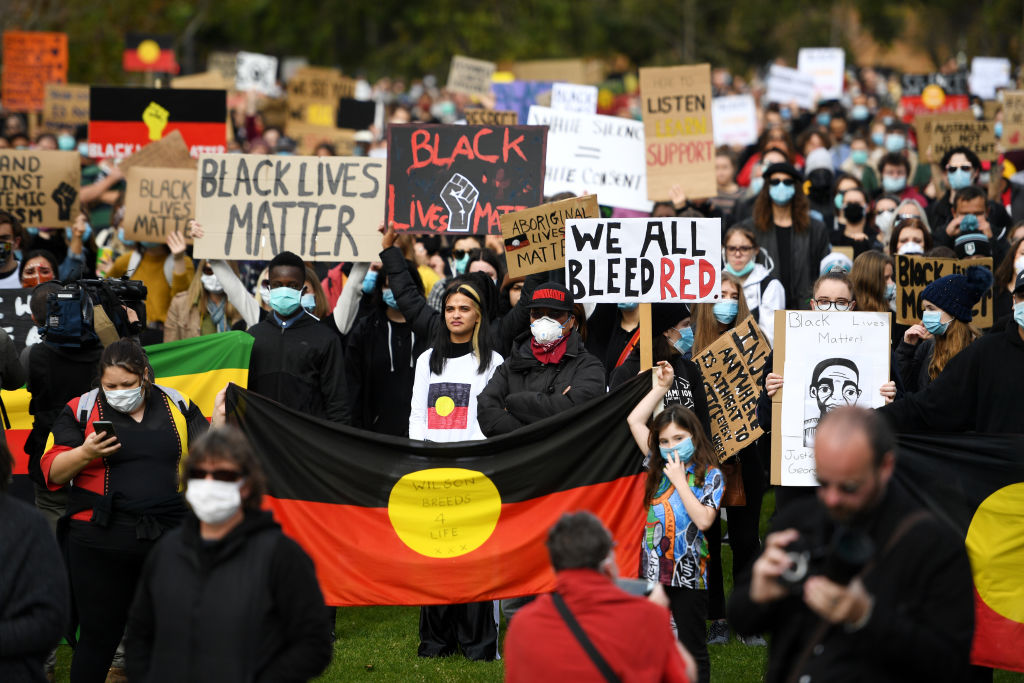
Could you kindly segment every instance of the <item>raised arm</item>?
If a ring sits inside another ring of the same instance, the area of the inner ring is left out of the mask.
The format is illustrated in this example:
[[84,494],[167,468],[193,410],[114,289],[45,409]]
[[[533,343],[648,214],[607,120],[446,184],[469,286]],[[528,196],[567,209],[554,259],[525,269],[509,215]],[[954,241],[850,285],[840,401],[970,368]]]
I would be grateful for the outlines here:
[[[260,307],[255,298],[246,288],[227,261],[216,259],[207,261],[220,282],[229,301],[240,313],[248,326],[252,326],[259,322]],[[200,239],[205,235],[201,224],[193,220],[188,223],[192,238]]]
[[636,443],[645,455],[649,449],[649,437],[650,431],[647,425],[649,419],[671,385],[674,379],[674,371],[671,365],[666,361],[659,361],[655,371],[655,385],[636,406],[626,419]]

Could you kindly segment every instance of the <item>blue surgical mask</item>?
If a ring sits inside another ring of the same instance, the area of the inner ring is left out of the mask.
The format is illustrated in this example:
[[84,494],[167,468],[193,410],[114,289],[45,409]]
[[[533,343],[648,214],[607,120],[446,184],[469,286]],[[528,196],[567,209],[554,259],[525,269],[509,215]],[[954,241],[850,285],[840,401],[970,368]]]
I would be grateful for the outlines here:
[[758,176],[751,179],[750,183],[750,187],[751,193],[755,195],[760,193],[763,187],[764,183],[764,179],[762,176]]
[[1003,132],[1003,123],[1000,121],[995,122],[993,127],[994,129],[994,137],[1001,139]]
[[277,287],[270,290],[269,304],[273,310],[282,316],[290,316],[300,307],[302,294],[300,290],[294,289],[287,287]]
[[362,283],[362,290],[364,294],[370,294],[374,289],[378,275],[377,271],[369,270],[364,276]]
[[87,142],[82,142],[77,145],[77,149],[80,155],[80,156],[87,157],[89,156],[89,146]]
[[788,185],[780,183],[781,184],[769,186],[769,195],[774,203],[781,206],[787,205],[793,198],[795,194],[795,185]]
[[719,301],[714,303],[713,308],[714,317],[722,324],[731,324],[735,319],[738,312],[738,301],[733,299]]
[[126,246],[132,246],[136,243],[134,241],[126,239],[123,226],[118,229],[118,237],[119,241],[123,243]]
[[834,202],[835,207],[837,210],[841,210],[843,206],[843,193],[840,192],[835,195]]
[[887,134],[884,141],[885,147],[889,152],[900,152],[904,150],[906,146],[906,140],[904,136],[900,134]]
[[857,121],[863,121],[868,119],[870,115],[869,108],[865,105],[860,104],[853,107],[851,111],[851,118]]
[[876,132],[871,134],[871,140],[875,146],[882,146],[885,141],[885,134],[880,132]]
[[792,114],[791,110],[787,107],[782,107],[779,111],[781,117],[784,121],[788,121],[792,118]]
[[862,166],[867,164],[869,156],[868,151],[863,149],[851,150],[850,156],[854,164],[858,166]]
[[940,336],[945,333],[951,321],[941,322],[942,311],[924,311],[922,317],[922,324],[929,333],[933,335]]
[[817,123],[821,126],[829,126],[831,119],[831,115],[827,112],[822,112],[816,115],[816,119]]
[[962,219],[960,223],[960,229],[961,233],[978,232],[979,226],[977,216],[973,214],[967,214]]
[[466,253],[460,258],[455,260],[455,267],[456,273],[460,275],[465,273],[467,269],[470,262],[470,257],[468,253]]
[[885,126],[887,127],[891,125],[895,121],[894,117],[890,116],[885,116],[882,121]]
[[393,291],[389,288],[382,290],[382,298],[385,304],[389,307],[393,309],[398,309],[398,305],[395,297]]
[[906,187],[906,176],[883,176],[882,180],[883,188],[886,193],[901,193]]
[[896,286],[895,282],[891,282],[886,285],[885,294],[886,301],[890,301],[894,300],[896,293]]
[[[90,238],[92,234],[92,227],[90,223],[86,223],[86,227],[84,232],[82,236],[82,241],[87,242]],[[72,238],[72,228],[66,228],[65,230],[66,238],[69,243]]]
[[639,304],[636,302],[618,302],[617,307],[621,310],[631,311],[637,309]]
[[57,137],[58,149],[62,151],[70,151],[75,149],[76,145],[74,136],[64,133],[66,134],[61,134]]
[[37,227],[26,227],[25,232],[29,235],[33,237],[37,236],[39,232],[39,228]]
[[739,277],[744,277],[752,271],[754,267],[754,262],[752,258],[743,268],[736,270],[728,263],[725,266],[725,271],[734,276]]
[[971,185],[972,181],[972,175],[971,171],[965,171],[958,169],[947,174],[949,184],[953,191],[957,191]]
[[1024,302],[1020,302],[1013,306],[1013,316],[1015,321],[1020,328],[1024,329]]
[[315,295],[311,293],[307,293],[302,295],[300,301],[302,306],[307,312],[312,313],[316,310],[316,302]]
[[667,461],[674,457],[683,463],[689,463],[693,456],[695,449],[691,437],[686,437],[676,445],[668,448],[661,446],[660,451],[663,459]]
[[679,340],[673,342],[674,348],[683,356],[691,350],[694,342],[694,335],[692,327],[688,326],[677,330],[681,336]]

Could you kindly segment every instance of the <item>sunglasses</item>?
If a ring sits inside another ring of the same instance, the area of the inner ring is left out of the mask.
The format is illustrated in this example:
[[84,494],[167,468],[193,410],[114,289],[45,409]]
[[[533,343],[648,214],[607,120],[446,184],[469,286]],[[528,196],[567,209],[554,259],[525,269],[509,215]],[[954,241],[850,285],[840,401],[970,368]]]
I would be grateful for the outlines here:
[[217,481],[226,482],[236,482],[243,478],[243,474],[239,471],[227,469],[206,470],[201,468],[194,467],[186,469],[187,479],[206,479],[208,476]]
[[770,186],[777,186],[781,184],[787,186],[793,186],[796,182],[792,179],[780,179],[776,178],[769,181]]
[[965,172],[972,172],[974,168],[970,165],[960,166],[951,166],[946,166],[946,173],[953,173],[958,170]]
[[213,275],[214,273],[211,267],[207,266],[202,269],[202,273],[205,275]]
[[468,250],[456,249],[452,251],[452,255],[454,259],[459,260],[463,258],[467,254],[469,255],[471,260],[476,260],[480,256],[481,250],[478,248]]

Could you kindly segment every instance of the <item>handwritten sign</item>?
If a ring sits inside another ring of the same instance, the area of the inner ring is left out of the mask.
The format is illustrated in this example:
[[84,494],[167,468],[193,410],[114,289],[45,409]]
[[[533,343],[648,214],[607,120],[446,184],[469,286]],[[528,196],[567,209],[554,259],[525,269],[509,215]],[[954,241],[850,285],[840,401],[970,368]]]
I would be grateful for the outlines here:
[[287,85],[287,103],[289,120],[301,121],[309,124],[334,127],[336,119],[339,101],[343,98],[353,98],[355,91],[355,80],[343,76],[338,69],[306,66],[297,70]]
[[1002,142],[1007,149],[1018,149],[1024,146],[1024,91],[1008,91],[1003,93],[1003,122],[1004,128]]
[[519,61],[513,64],[511,70],[517,81],[554,81],[593,85],[600,85],[605,79],[605,72],[603,63],[597,59],[552,59],[546,60]]
[[598,219],[566,220],[565,233],[566,282],[577,302],[611,303],[624,302],[650,303],[673,301],[692,303],[717,301],[720,297],[721,243],[721,218],[629,218],[614,220]]
[[647,197],[647,168],[644,162],[644,128],[641,122],[624,118],[559,111],[537,106],[530,108],[528,123],[532,125],[544,125],[549,127],[544,187],[548,196],[567,191],[579,195],[590,193],[598,194],[605,205],[649,212],[653,204]]
[[995,99],[997,89],[1004,88],[1012,86],[1011,69],[1010,60],[1005,58],[987,57],[979,56],[972,59],[969,80],[970,93],[983,99],[990,100]]
[[196,197],[196,218],[206,229],[205,237],[195,242],[196,258],[208,258],[268,260],[282,251],[291,251],[308,261],[375,261],[381,244],[376,228],[383,217],[384,164],[381,160],[351,157],[271,157],[260,155],[219,154],[202,156],[199,161]]
[[469,109],[465,111],[466,121],[468,125],[486,126],[514,126],[518,124],[518,114],[514,111],[500,111],[484,109]]
[[564,268],[565,262],[564,237],[566,220],[584,218],[598,218],[600,214],[596,195],[588,195],[546,204],[522,211],[501,215],[500,222],[508,270],[510,277],[520,277],[535,273]]
[[818,100],[833,100],[842,98],[844,88],[845,54],[843,48],[801,48],[798,53],[798,71],[813,77],[815,96]]
[[45,126],[52,130],[67,126],[73,127],[81,125],[87,125],[89,120],[89,85],[49,83],[45,85],[42,119]]
[[[895,276],[897,288],[896,303],[896,323],[910,325],[919,323],[923,313],[920,296],[927,285],[940,278],[950,274],[964,273],[969,266],[979,266],[992,269],[993,262],[991,258],[961,259],[936,258],[916,255],[897,255]],[[973,310],[973,325],[980,329],[990,328],[993,324],[993,292],[989,288]]]
[[890,317],[888,312],[833,312],[778,310],[775,314],[774,372],[785,377],[785,386],[772,397],[773,406],[771,484],[787,486],[817,486],[814,445],[818,423],[823,416],[837,407],[851,405],[875,409],[885,403],[879,388],[890,379]]
[[458,55],[452,56],[447,85],[449,91],[470,95],[489,96],[492,77],[497,68],[495,63]]
[[236,56],[236,67],[235,86],[238,91],[254,91],[273,96],[277,90],[276,82],[277,70],[277,58],[272,56],[247,52],[239,52]]
[[647,195],[650,200],[670,200],[670,188],[678,183],[688,197],[713,197],[717,192],[714,170],[715,161],[711,109],[711,71],[709,63],[693,66],[641,68],[639,74],[642,109],[646,143]]
[[937,163],[949,149],[962,146],[973,150],[982,160],[991,161],[996,159],[998,154],[993,121],[976,121],[969,111],[960,113],[940,114],[918,116],[915,120],[915,128],[920,134],[919,148],[925,161]]
[[63,83],[67,82],[68,54],[68,39],[66,33],[5,31],[3,36],[2,105],[5,110],[23,112],[37,112],[43,109],[45,102],[45,85],[52,82]]
[[127,238],[134,241],[155,242],[166,242],[168,234],[172,232],[184,233],[188,223],[194,214],[194,188],[196,180],[196,170],[185,169],[151,168],[136,166],[126,172],[125,213],[123,224]]
[[[32,288],[28,289],[16,289],[0,290],[0,325],[8,335],[19,353],[24,348],[40,341],[37,327],[31,317],[30,303]],[[10,412],[10,402],[7,408]]]
[[387,215],[398,231],[486,234],[500,234],[499,216],[534,206],[543,201],[545,152],[547,129],[539,126],[497,126],[425,125],[408,124],[389,126]]
[[0,210],[13,214],[24,226],[43,227],[69,227],[74,221],[79,209],[79,193],[81,178],[79,154],[74,151],[6,150],[0,150]]
[[744,146],[754,144],[757,139],[757,116],[756,105],[752,95],[735,95],[713,98],[712,103],[712,112],[714,145]]
[[723,462],[754,442],[765,432],[757,419],[757,404],[762,392],[761,378],[772,348],[752,316],[748,317],[711,344],[694,359],[702,375],[708,405],[712,436],[712,444],[720,461]]
[[815,104],[815,88],[814,77],[798,70],[776,64],[772,64],[767,78],[765,100],[770,103],[774,102],[783,105],[788,105],[795,103],[798,107],[808,110],[813,109]]
[[596,114],[598,103],[598,87],[589,85],[580,85],[569,83],[555,83],[552,88],[551,101],[551,108],[560,111],[569,111],[587,114]]

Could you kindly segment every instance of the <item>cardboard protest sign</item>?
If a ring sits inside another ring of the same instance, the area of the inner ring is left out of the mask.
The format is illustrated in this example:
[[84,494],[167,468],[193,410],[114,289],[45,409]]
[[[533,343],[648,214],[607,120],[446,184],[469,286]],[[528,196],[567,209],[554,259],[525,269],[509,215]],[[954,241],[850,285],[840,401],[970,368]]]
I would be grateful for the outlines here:
[[235,88],[242,92],[253,90],[270,96],[276,93],[277,61],[276,57],[243,51],[236,54],[236,65]]
[[771,484],[787,486],[817,486],[814,452],[814,440],[818,422],[824,414],[840,406],[853,405],[875,409],[885,404],[879,388],[890,379],[890,318],[888,312],[853,312],[780,310],[775,313],[774,372],[785,377],[785,384],[772,398],[773,406]]
[[982,161],[994,161],[998,155],[993,121],[977,121],[969,111],[959,113],[926,115],[918,116],[915,120],[915,129],[919,135],[919,149],[922,159],[936,164],[949,149],[962,146],[972,149]]
[[155,242],[166,242],[168,233],[175,232],[184,234],[189,220],[193,218],[196,175],[196,170],[190,169],[152,168],[137,166],[126,171],[125,210],[123,225],[126,237],[132,241]]
[[650,212],[653,203],[647,198],[647,168],[644,162],[644,128],[641,122],[623,118],[561,111],[536,106],[530,108],[528,124],[548,126],[547,164],[544,182],[545,191],[549,196],[563,192],[571,192],[578,195],[593,193],[599,196],[604,205]]
[[309,102],[336,103],[343,97],[353,97],[355,93],[355,79],[345,78],[338,69],[320,67],[306,66],[297,70],[287,84],[287,96],[290,103],[300,104]]
[[440,232],[450,234],[500,234],[499,215],[538,205],[543,199],[547,129],[540,126],[479,126],[406,124],[390,126],[388,130],[387,221],[394,221],[397,231]]
[[592,85],[598,85],[605,80],[605,71],[603,63],[596,59],[551,59],[514,62],[510,69],[515,76],[517,81],[556,81]]
[[205,72],[183,76],[178,76],[171,79],[171,87],[177,89],[204,89],[228,91],[234,89],[234,78],[225,78],[220,72],[211,70]]
[[596,114],[598,103],[598,87],[590,85],[580,85],[569,83],[554,83],[552,88],[551,101],[551,108],[556,110],[577,112],[587,114]]
[[451,61],[447,85],[448,90],[469,95],[490,96],[491,79],[497,68],[495,63],[454,54]]
[[565,220],[584,218],[596,218],[600,216],[597,198],[594,194],[545,204],[533,208],[501,215],[500,220],[502,237],[504,241],[506,260],[510,277],[519,277],[534,273],[563,268],[565,264]]
[[308,261],[375,261],[380,248],[380,236],[376,229],[383,217],[385,169],[383,160],[352,157],[272,157],[261,155],[219,154],[202,156],[199,161],[195,211],[196,219],[205,229],[204,238],[194,241],[196,258],[212,258],[268,260],[282,251],[291,251]]
[[900,102],[903,112],[902,121],[909,123],[916,117],[923,114],[945,113],[966,110],[970,107],[968,76],[966,72],[961,71],[950,74],[937,73],[927,74],[902,74],[902,95]]
[[235,53],[214,51],[210,53],[207,59],[207,70],[217,72],[224,78],[230,80],[233,85],[237,72],[237,59]]
[[514,81],[506,83],[492,83],[492,91],[495,99],[494,104],[494,110],[514,111],[517,115],[519,122],[527,121],[531,106],[542,105],[542,100],[550,97],[554,83],[547,81]]
[[717,192],[714,170],[714,148],[711,109],[711,70],[709,64],[690,66],[641,68],[639,74],[643,121],[645,134],[648,198],[655,201],[670,199],[670,188],[678,183],[689,198],[713,197]]
[[16,351],[19,352],[27,346],[33,345],[41,341],[37,327],[31,318],[30,304],[32,289],[14,289],[0,290],[0,327],[7,333],[14,345]]
[[198,157],[200,153],[226,152],[226,92],[215,90],[91,87],[90,92],[89,154],[93,158],[127,157],[153,141],[159,140],[176,130],[181,133],[192,157]]
[[466,123],[470,125],[497,126],[513,126],[518,124],[518,114],[514,111],[500,111],[484,109],[469,109],[465,111]]
[[73,127],[88,124],[89,118],[89,85],[49,83],[45,87],[42,120],[46,127],[53,130],[63,126],[69,126]]
[[736,146],[745,146],[753,144],[757,141],[757,116],[756,105],[752,95],[735,95],[713,98],[712,103],[713,139],[715,147],[723,145]]
[[721,463],[755,441],[765,432],[757,417],[757,404],[762,392],[761,378],[772,348],[752,316],[750,315],[693,358],[701,373],[708,405],[711,430],[711,442]]
[[[937,258],[920,255],[897,255],[895,278],[897,287],[896,300],[896,323],[910,325],[920,323],[923,312],[920,296],[926,286],[935,280],[948,275],[965,272],[969,266],[980,266],[992,270],[993,260],[989,257],[970,259],[959,259]],[[980,329],[990,328],[993,324],[993,293],[990,288],[974,308],[972,325]]]
[[799,107],[811,111],[815,105],[815,88],[814,77],[798,70],[772,63],[767,79],[767,89],[765,95],[765,101],[769,103],[775,102],[785,106],[794,103]]
[[833,100],[842,98],[844,87],[845,61],[845,54],[843,48],[801,48],[798,53],[798,71],[810,75],[814,81],[815,98],[819,100]]
[[354,153],[355,145],[355,131],[335,128],[331,126],[321,126],[290,120],[286,123],[285,131],[288,136],[296,142],[296,153],[300,155],[314,155],[317,146],[324,142],[333,146],[335,153],[339,156],[350,156]]
[[0,209],[12,214],[25,226],[54,228],[71,226],[79,210],[79,191],[81,182],[80,159],[77,151],[54,151],[2,149],[0,153]]
[[338,104],[337,112],[336,127],[358,131],[367,129],[374,123],[377,105],[375,101],[363,101],[350,98],[341,98]]
[[971,62],[971,70],[969,78],[970,93],[986,100],[995,99],[997,89],[1013,86],[1011,75],[1011,64],[1009,59],[992,57],[974,57]]
[[67,79],[68,57],[68,39],[66,33],[5,31],[3,35],[3,66],[1,87],[3,108],[8,111],[23,112],[40,112],[45,104],[45,84],[50,83],[65,83]]
[[1008,91],[1003,93],[1003,135],[1001,140],[1006,149],[1018,149],[1024,147],[1024,91]]
[[171,168],[196,170],[196,160],[191,157],[180,131],[175,130],[162,139],[149,143],[137,152],[122,160],[120,167],[125,174],[134,166]]
[[623,219],[567,219],[565,226],[566,283],[578,303],[612,303],[627,302],[650,303],[681,301],[687,303],[714,302],[721,297],[721,218],[627,218]]

